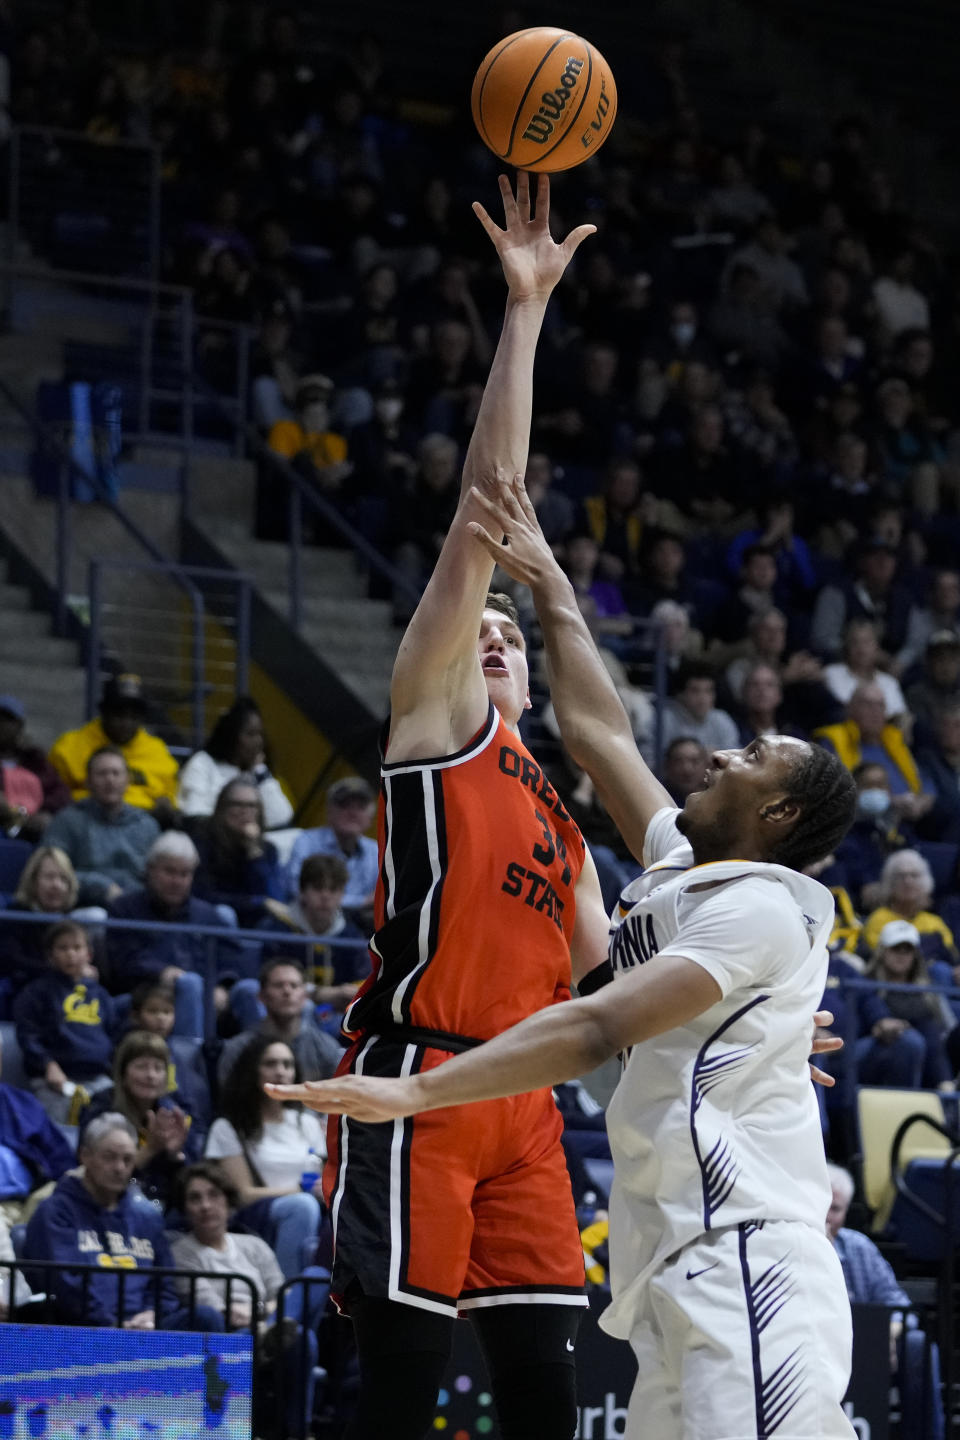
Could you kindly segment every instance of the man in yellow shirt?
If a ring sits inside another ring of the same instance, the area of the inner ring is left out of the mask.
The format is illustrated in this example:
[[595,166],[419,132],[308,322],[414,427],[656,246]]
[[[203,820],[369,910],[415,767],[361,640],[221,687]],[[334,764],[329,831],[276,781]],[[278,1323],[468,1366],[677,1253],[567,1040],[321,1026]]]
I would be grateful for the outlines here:
[[124,673],[114,677],[104,686],[99,715],[78,729],[66,732],[56,741],[49,754],[50,761],[69,787],[74,801],[87,798],[87,762],[93,753],[105,746],[115,746],[121,750],[128,766],[130,781],[124,796],[125,803],[148,810],[154,810],[160,802],[175,806],[178,763],[163,741],[143,728],[146,706],[139,675]]

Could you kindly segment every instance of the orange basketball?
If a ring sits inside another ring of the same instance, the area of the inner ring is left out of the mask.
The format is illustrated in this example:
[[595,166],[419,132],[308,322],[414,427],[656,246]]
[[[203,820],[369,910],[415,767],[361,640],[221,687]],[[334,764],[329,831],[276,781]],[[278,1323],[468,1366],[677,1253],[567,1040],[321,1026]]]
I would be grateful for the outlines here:
[[617,111],[617,90],[612,74],[602,55],[587,40],[568,31],[550,27],[534,27],[514,33],[500,41],[485,57],[474,78],[471,100],[473,118],[482,140],[500,159],[521,170],[553,172],[567,170],[590,158],[609,136]]

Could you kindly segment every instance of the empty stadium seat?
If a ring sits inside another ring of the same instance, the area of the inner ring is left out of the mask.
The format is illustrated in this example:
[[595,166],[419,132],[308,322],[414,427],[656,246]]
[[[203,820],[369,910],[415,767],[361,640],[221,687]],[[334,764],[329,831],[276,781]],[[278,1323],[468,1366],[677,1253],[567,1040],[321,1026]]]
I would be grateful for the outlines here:
[[[888,1227],[897,1195],[890,1165],[894,1141],[900,1126],[911,1116],[926,1116],[940,1126],[946,1126],[942,1100],[936,1092],[863,1086],[858,1090],[857,1107],[862,1163],[861,1179],[865,1201],[873,1213],[872,1230],[878,1234]],[[951,1150],[950,1141],[927,1125],[917,1124],[911,1128],[900,1148],[900,1166],[905,1169],[916,1158],[944,1159]]]
[[17,1038],[15,1026],[11,1021],[1,1021],[0,1026],[0,1077],[5,1082],[19,1088],[29,1089],[29,1081],[24,1066],[22,1054]]

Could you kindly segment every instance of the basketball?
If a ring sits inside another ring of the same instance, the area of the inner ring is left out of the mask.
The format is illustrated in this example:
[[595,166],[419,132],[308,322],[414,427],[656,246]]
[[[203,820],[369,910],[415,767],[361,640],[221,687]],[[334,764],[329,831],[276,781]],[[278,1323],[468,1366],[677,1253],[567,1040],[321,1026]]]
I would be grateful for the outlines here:
[[483,142],[502,160],[521,170],[555,172],[567,170],[590,158],[607,139],[617,112],[617,89],[607,62],[590,42],[571,32],[551,27],[534,27],[506,36],[486,55],[475,76],[471,96],[472,116]]

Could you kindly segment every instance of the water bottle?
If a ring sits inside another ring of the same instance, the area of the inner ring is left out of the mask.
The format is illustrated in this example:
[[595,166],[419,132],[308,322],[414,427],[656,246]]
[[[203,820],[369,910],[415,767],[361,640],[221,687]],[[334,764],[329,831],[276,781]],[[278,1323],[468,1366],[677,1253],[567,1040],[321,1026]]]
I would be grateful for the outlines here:
[[305,1168],[301,1176],[300,1189],[307,1193],[312,1193],[314,1187],[320,1178],[322,1169],[322,1162],[317,1153],[311,1148],[308,1152]]

